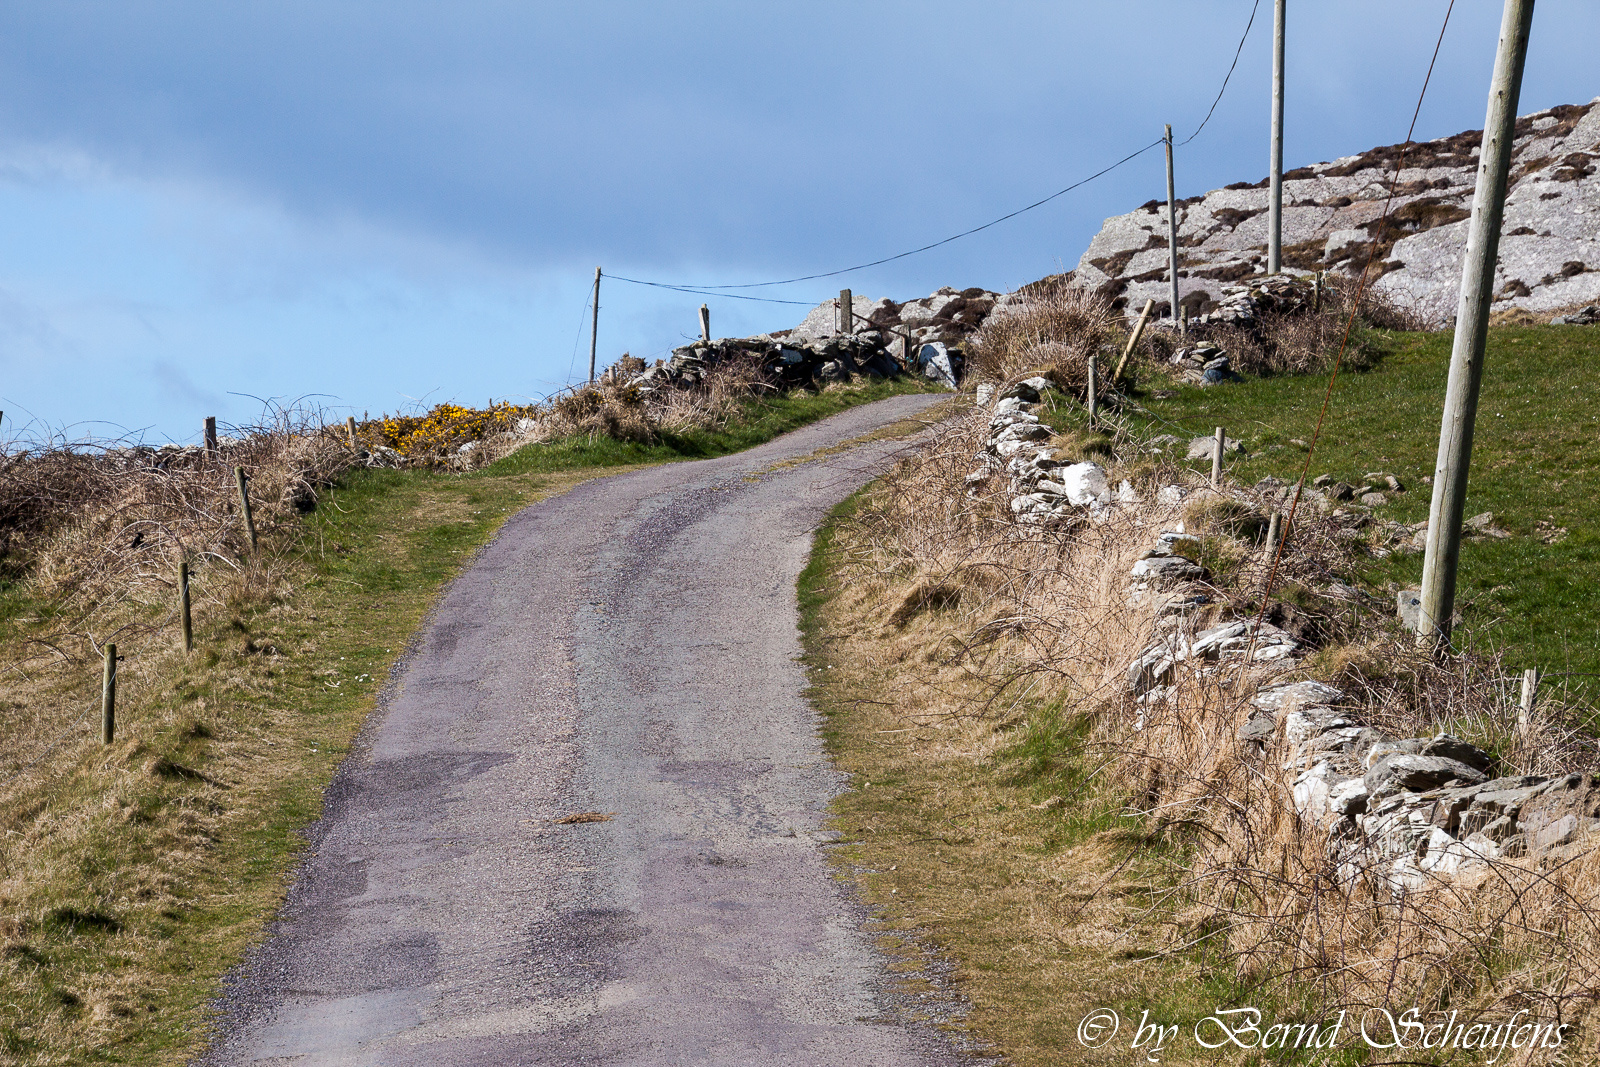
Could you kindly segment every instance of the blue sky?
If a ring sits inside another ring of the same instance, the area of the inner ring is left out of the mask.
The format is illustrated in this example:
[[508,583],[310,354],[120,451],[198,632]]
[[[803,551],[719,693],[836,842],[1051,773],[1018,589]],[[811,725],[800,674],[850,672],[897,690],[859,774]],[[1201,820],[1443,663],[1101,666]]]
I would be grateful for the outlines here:
[[[624,277],[736,284],[827,271],[925,244],[1035,201],[1157,138],[1167,121],[1183,139],[1202,119],[1232,59],[1253,0],[1084,2],[538,3],[39,1],[0,7],[0,431],[191,440],[209,413],[230,424],[258,417],[264,400],[308,397],[335,418],[435,402],[540,397],[582,373],[587,351],[585,301],[595,265]],[[1448,0],[1289,2],[1286,164],[1331,158],[1402,139]],[[1160,152],[1154,150],[1119,171],[1020,218],[926,254],[839,278],[755,292],[814,303],[847,286],[870,296],[915,297],[945,284],[1005,289],[1073,265],[1102,220],[1165,192]],[[1177,157],[1179,196],[1266,174],[1272,0],[1264,0],[1231,85],[1208,128]],[[1600,6],[1584,0],[1542,0],[1536,12],[1522,112],[1600,95]],[[1481,126],[1501,4],[1458,0],[1418,129],[1427,138]],[[699,297],[609,282],[601,293],[600,358],[660,355],[695,332]],[[804,308],[711,298],[714,332],[735,335],[794,324]]]

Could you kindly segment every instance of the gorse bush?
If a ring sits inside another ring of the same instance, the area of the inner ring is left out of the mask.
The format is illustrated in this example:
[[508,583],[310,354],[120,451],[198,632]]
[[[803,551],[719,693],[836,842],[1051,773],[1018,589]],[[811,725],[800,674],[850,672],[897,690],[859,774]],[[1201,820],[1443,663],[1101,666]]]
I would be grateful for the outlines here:
[[425,414],[384,416],[358,424],[357,437],[362,444],[375,444],[393,449],[412,464],[444,464],[465,445],[519,432],[519,424],[536,418],[545,411],[538,405],[495,404],[485,409],[471,409],[452,403],[438,404]]

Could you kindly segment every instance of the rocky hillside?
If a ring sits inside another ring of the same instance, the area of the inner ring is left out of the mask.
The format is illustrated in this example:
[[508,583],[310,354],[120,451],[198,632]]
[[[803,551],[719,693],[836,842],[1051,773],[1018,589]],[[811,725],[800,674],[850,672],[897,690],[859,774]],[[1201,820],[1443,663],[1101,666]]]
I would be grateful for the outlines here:
[[[1359,272],[1374,244],[1381,273],[1375,287],[1431,324],[1444,324],[1455,310],[1482,131],[1469,131],[1410,147],[1388,223],[1379,226],[1391,174],[1403,146],[1392,145],[1285,173],[1282,256],[1288,270]],[[1600,106],[1600,98],[1583,105],[1565,105],[1519,118],[1496,280],[1496,311],[1517,307],[1536,313],[1554,313],[1600,300]],[[1192,315],[1213,311],[1223,286],[1265,271],[1269,182],[1242,182],[1179,202],[1179,298]],[[1168,306],[1166,204],[1154,199],[1129,214],[1107,219],[1072,275],[1078,284],[1098,288],[1126,307],[1136,308],[1152,297],[1160,310]]]

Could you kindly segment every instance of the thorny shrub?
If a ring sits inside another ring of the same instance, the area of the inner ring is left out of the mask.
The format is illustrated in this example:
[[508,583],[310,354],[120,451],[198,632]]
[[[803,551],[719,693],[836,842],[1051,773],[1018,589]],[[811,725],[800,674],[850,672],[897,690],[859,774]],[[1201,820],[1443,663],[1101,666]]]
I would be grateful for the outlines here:
[[[1159,460],[1135,459],[1138,444],[1123,433],[1117,441],[1128,462],[1110,464],[1113,485],[1125,477],[1140,500],[1066,526],[1040,528],[1013,521],[1003,474],[971,489],[966,479],[987,432],[986,412],[945,427],[930,446],[886,475],[841,533],[847,582],[889,590],[888,625],[902,628],[922,613],[939,619],[925,639],[947,666],[962,668],[983,694],[975,701],[952,692],[943,702],[961,719],[988,719],[996,729],[1029,728],[1028,708],[1061,708],[1088,730],[1079,758],[1098,765],[1092,779],[1164,844],[1172,875],[1165,902],[1171,941],[1165,951],[1228,965],[1241,988],[1289,1004],[1451,1008],[1502,1015],[1523,1007],[1572,1023],[1600,996],[1600,862],[1592,852],[1562,859],[1499,860],[1485,877],[1397,895],[1381,879],[1340,873],[1325,829],[1301,820],[1282,748],[1256,754],[1237,741],[1256,685],[1284,675],[1285,667],[1186,675],[1166,702],[1142,705],[1126,690],[1126,668],[1159,630],[1150,602],[1129,602],[1129,568],[1160,532],[1183,522],[1202,537],[1213,601],[1178,624],[1193,630],[1259,613],[1270,561],[1251,513],[1267,514],[1268,503],[1238,489],[1219,497],[1195,474]],[[1387,615],[1350,600],[1344,585],[1360,547],[1329,519],[1301,513],[1265,614],[1320,650],[1287,677],[1319,676],[1350,692],[1364,721],[1400,738],[1448,729],[1497,753],[1504,774],[1552,773],[1595,764],[1595,744],[1558,700],[1542,703],[1534,722],[1519,727],[1509,681],[1494,662],[1463,655],[1436,660],[1418,652]],[[1157,491],[1171,484],[1187,489],[1184,501],[1164,504]],[[989,363],[1018,375],[1033,369],[1024,358],[1003,362]]]

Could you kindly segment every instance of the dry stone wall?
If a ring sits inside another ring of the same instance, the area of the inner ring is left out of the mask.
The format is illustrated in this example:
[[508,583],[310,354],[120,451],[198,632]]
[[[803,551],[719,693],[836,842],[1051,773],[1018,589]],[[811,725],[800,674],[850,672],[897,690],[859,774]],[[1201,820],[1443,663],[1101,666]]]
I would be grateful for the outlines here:
[[756,359],[787,384],[841,381],[862,373],[888,378],[908,369],[955,390],[961,381],[963,359],[960,347],[982,324],[995,307],[1004,305],[1012,297],[977,288],[962,290],[944,287],[927,297],[902,302],[853,296],[850,330],[842,330],[838,299],[826,301],[813,308],[796,327],[750,337],[717,339],[681,346],[651,367],[631,370],[627,381],[645,392],[701,382],[710,367],[732,359]]

